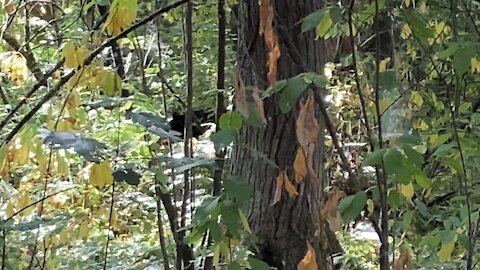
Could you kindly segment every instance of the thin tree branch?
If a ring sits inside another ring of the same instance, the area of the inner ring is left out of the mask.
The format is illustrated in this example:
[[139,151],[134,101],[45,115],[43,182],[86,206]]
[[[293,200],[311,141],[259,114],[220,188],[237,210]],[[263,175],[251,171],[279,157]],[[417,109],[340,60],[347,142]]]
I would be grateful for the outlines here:
[[[88,56],[84,61],[84,66],[88,66],[94,59],[100,53],[107,47],[118,40],[125,37],[134,30],[146,24],[154,19],[158,16],[190,1],[191,0],[180,0],[155,11],[150,15],[138,22],[134,24],[123,32],[116,36],[108,39],[99,47]],[[61,87],[68,82],[68,80],[79,70],[73,70],[61,78],[59,82],[52,88],[30,112],[26,114],[23,118],[12,130],[7,136],[0,146],[10,141],[17,133],[35,114],[42,106],[58,93]],[[16,110],[12,111],[0,125],[0,130],[6,125],[9,120],[18,110],[26,101],[24,99],[17,105]],[[45,84],[49,76],[45,76],[42,80],[35,85],[30,92],[35,92],[40,86]],[[57,69],[63,65],[63,60],[58,63],[56,67],[50,71],[47,75],[51,75]]]

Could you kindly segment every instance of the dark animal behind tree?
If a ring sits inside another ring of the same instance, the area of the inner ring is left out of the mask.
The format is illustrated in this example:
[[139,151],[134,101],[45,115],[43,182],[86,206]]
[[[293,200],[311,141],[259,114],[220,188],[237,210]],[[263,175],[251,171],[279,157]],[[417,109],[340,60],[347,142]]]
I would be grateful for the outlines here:
[[[192,128],[193,138],[197,138],[202,135],[207,131],[208,127],[202,125],[208,123],[213,123],[215,119],[214,116],[214,112],[211,110],[207,110],[201,109],[199,110],[195,110],[194,112],[192,124]],[[183,113],[174,112],[172,116],[173,118],[169,123],[170,129],[178,132],[184,136],[185,122],[185,114]]]

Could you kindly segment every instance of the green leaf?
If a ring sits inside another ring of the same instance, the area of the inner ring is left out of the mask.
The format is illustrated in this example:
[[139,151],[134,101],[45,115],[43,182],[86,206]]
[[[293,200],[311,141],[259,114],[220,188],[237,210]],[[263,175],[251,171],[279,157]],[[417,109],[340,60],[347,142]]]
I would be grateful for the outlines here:
[[187,237],[186,241],[193,244],[197,243],[202,240],[203,237],[209,227],[210,222],[203,222],[192,227],[192,229],[190,233]]
[[286,87],[288,83],[286,79],[285,79],[277,81],[272,87],[271,90],[272,93],[276,93],[281,91],[282,90]]
[[317,27],[317,26],[322,20],[325,14],[325,9],[321,9],[312,13],[307,16],[302,20],[302,24],[301,29],[302,29],[302,33],[304,33],[313,29]]
[[216,151],[220,151],[229,146],[236,138],[238,134],[238,132],[232,128],[225,128],[211,135],[211,139],[214,144],[215,149]]
[[454,148],[456,145],[453,143],[447,143],[449,144],[444,144],[439,146],[435,152],[434,151],[433,156],[440,157],[444,156],[445,155],[450,153],[451,152],[450,150]]
[[437,57],[440,59],[445,59],[452,56],[453,55],[457,52],[460,47],[460,44],[455,42],[453,42],[449,44],[448,48],[442,51],[438,52],[437,53]]
[[368,154],[366,158],[363,161],[363,166],[367,166],[380,165],[382,161],[382,158],[384,154],[386,151],[386,149],[377,149],[373,152]]
[[316,28],[316,33],[317,37],[325,37],[325,36],[328,32],[333,24],[333,22],[330,16],[330,11],[331,10],[327,9],[324,14],[324,15],[319,23]]
[[260,128],[264,126],[264,124],[261,119],[258,113],[255,105],[253,102],[249,102],[248,104],[248,108],[249,112],[248,118],[244,118],[244,123],[255,127]]
[[201,222],[205,220],[215,209],[218,205],[220,197],[216,196],[217,197],[208,197],[203,200],[200,206],[196,209],[194,217],[192,222],[193,224]]
[[218,243],[223,239],[224,235],[223,231],[218,222],[214,221],[212,221],[211,223],[210,221],[209,231],[210,229],[210,234],[215,243]]
[[223,114],[222,115],[219,120],[219,125],[221,130],[222,129],[231,128],[239,132],[243,124],[243,119],[242,115],[238,112],[234,111],[230,111]]
[[241,223],[241,220],[239,215],[239,211],[237,206],[231,203],[229,203],[223,205],[221,211],[222,218],[224,222],[230,233],[234,233],[237,234],[239,230],[238,229],[238,225],[242,224]]
[[390,190],[387,200],[388,201],[388,205],[393,209],[399,209],[397,208],[401,205],[402,199],[403,196],[398,192],[394,190]]
[[405,144],[414,145],[418,145],[422,143],[422,139],[419,135],[407,134],[403,134],[398,138],[396,142],[403,145]]
[[339,210],[345,223],[348,223],[357,217],[364,208],[365,205],[367,201],[367,195],[365,191],[360,191],[353,195],[349,196],[343,199],[340,203],[338,207]]
[[287,84],[285,88],[281,91],[279,103],[280,108],[282,113],[287,113],[293,108],[297,101],[300,95],[304,92],[308,85],[303,78],[304,74],[301,74],[293,78],[287,80]]
[[249,256],[248,259],[247,259],[250,265],[250,269],[255,270],[271,270],[270,266],[264,262],[253,257],[254,256]]
[[413,175],[415,175],[415,179],[417,184],[421,187],[427,189],[431,187],[431,183],[429,178],[427,176],[423,171],[418,171]]
[[438,137],[432,142],[430,147],[433,148],[435,148],[443,144],[449,140],[452,134],[450,133],[446,133],[438,135]]
[[381,93],[387,93],[392,92],[396,87],[397,89],[397,80],[395,71],[391,70],[387,70],[389,71],[380,72],[379,75],[379,86]]
[[250,199],[251,197],[250,187],[244,178],[240,176],[230,176],[224,180],[223,184],[225,191],[225,192],[229,197],[234,199],[239,205],[241,205]]
[[313,82],[317,87],[324,88],[329,84],[329,81],[327,77],[323,75],[317,74],[316,73],[313,79]]
[[452,62],[456,75],[461,76],[467,72],[470,68],[470,61],[476,54],[475,48],[476,47],[471,44],[469,45],[463,46],[458,50],[456,52],[453,57]]
[[426,218],[430,218],[432,216],[429,211],[427,206],[420,200],[418,198],[414,200],[416,206],[419,211],[419,212],[422,216]]
[[421,168],[424,162],[424,159],[422,155],[411,147],[409,146],[405,146],[404,145],[403,150],[407,157],[409,161],[413,163],[416,167]]
[[403,155],[396,149],[388,149],[384,156],[384,160],[385,170],[388,175],[392,175],[396,173],[399,169],[399,167],[402,163]]
[[435,37],[435,33],[434,29],[429,28],[427,22],[423,19],[419,13],[414,10],[405,10],[404,14],[407,22],[412,30],[414,35],[425,38],[431,38]]
[[240,264],[238,262],[234,261],[230,263],[229,263],[227,267],[227,270],[242,270],[242,268]]

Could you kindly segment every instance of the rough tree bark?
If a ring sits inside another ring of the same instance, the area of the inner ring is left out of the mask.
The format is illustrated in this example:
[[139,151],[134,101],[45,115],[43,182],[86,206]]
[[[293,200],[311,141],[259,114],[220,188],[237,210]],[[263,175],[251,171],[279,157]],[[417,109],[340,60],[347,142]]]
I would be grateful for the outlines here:
[[[290,199],[284,194],[280,202],[272,206],[276,183],[275,179],[279,171],[265,162],[253,158],[248,149],[250,147],[264,153],[282,169],[292,167],[298,145],[295,130],[295,120],[298,115],[298,109],[283,115],[278,107],[278,95],[264,100],[265,115],[268,120],[268,127],[258,128],[247,126],[242,129],[233,153],[232,173],[243,176],[250,182],[254,195],[248,214],[251,227],[258,239],[258,257],[277,269],[297,269],[297,264],[305,256],[308,241],[316,250],[318,269],[327,269],[327,258],[332,250],[338,250],[338,244],[325,223],[319,219],[319,211],[325,182],[323,170],[323,160],[324,130],[322,120],[320,124],[321,132],[316,151],[316,170],[322,183],[316,186],[307,180],[296,186],[300,195],[295,199]],[[301,19],[323,6],[322,0],[276,0],[272,2],[274,9],[274,28],[279,37],[281,56],[278,62],[277,80],[293,77],[306,71],[323,72],[325,46],[323,42],[315,39],[313,32],[301,34]],[[267,52],[263,37],[259,36],[259,1],[239,0],[238,67],[247,86],[257,85],[261,90],[267,88]]]

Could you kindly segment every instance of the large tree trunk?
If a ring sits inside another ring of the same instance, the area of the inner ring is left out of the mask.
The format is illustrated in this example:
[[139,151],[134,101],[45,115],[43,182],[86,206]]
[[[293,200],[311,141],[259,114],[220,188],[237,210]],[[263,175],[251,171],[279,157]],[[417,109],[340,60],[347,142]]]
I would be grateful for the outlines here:
[[[323,164],[324,127],[320,120],[320,136],[316,151],[316,171],[321,181],[320,185],[315,185],[309,180],[295,186],[300,194],[296,199],[289,199],[284,192],[281,201],[273,205],[276,181],[279,170],[258,159],[254,159],[248,149],[250,147],[266,155],[282,169],[291,168],[294,162],[296,150],[298,146],[295,129],[295,116],[299,114],[297,108],[286,114],[282,114],[278,105],[278,95],[264,100],[265,115],[268,120],[268,127],[258,128],[247,126],[243,128],[234,149],[233,174],[244,176],[249,182],[253,190],[254,196],[249,212],[249,222],[258,239],[258,257],[274,267],[289,270],[296,269],[299,262],[304,257],[307,250],[307,241],[316,249],[318,269],[327,269],[326,265],[331,243],[336,241],[323,221],[319,220],[319,209],[325,184]],[[313,32],[301,34],[301,19],[323,6],[322,1],[316,0],[271,0],[274,7],[274,28],[279,37],[281,56],[278,62],[277,80],[292,77],[306,71],[323,72],[325,46],[323,42],[315,39]],[[262,89],[267,88],[267,52],[263,37],[259,36],[259,1],[239,0],[239,16],[238,67],[247,86],[255,85]],[[338,247],[338,243],[332,243],[332,246]]]

